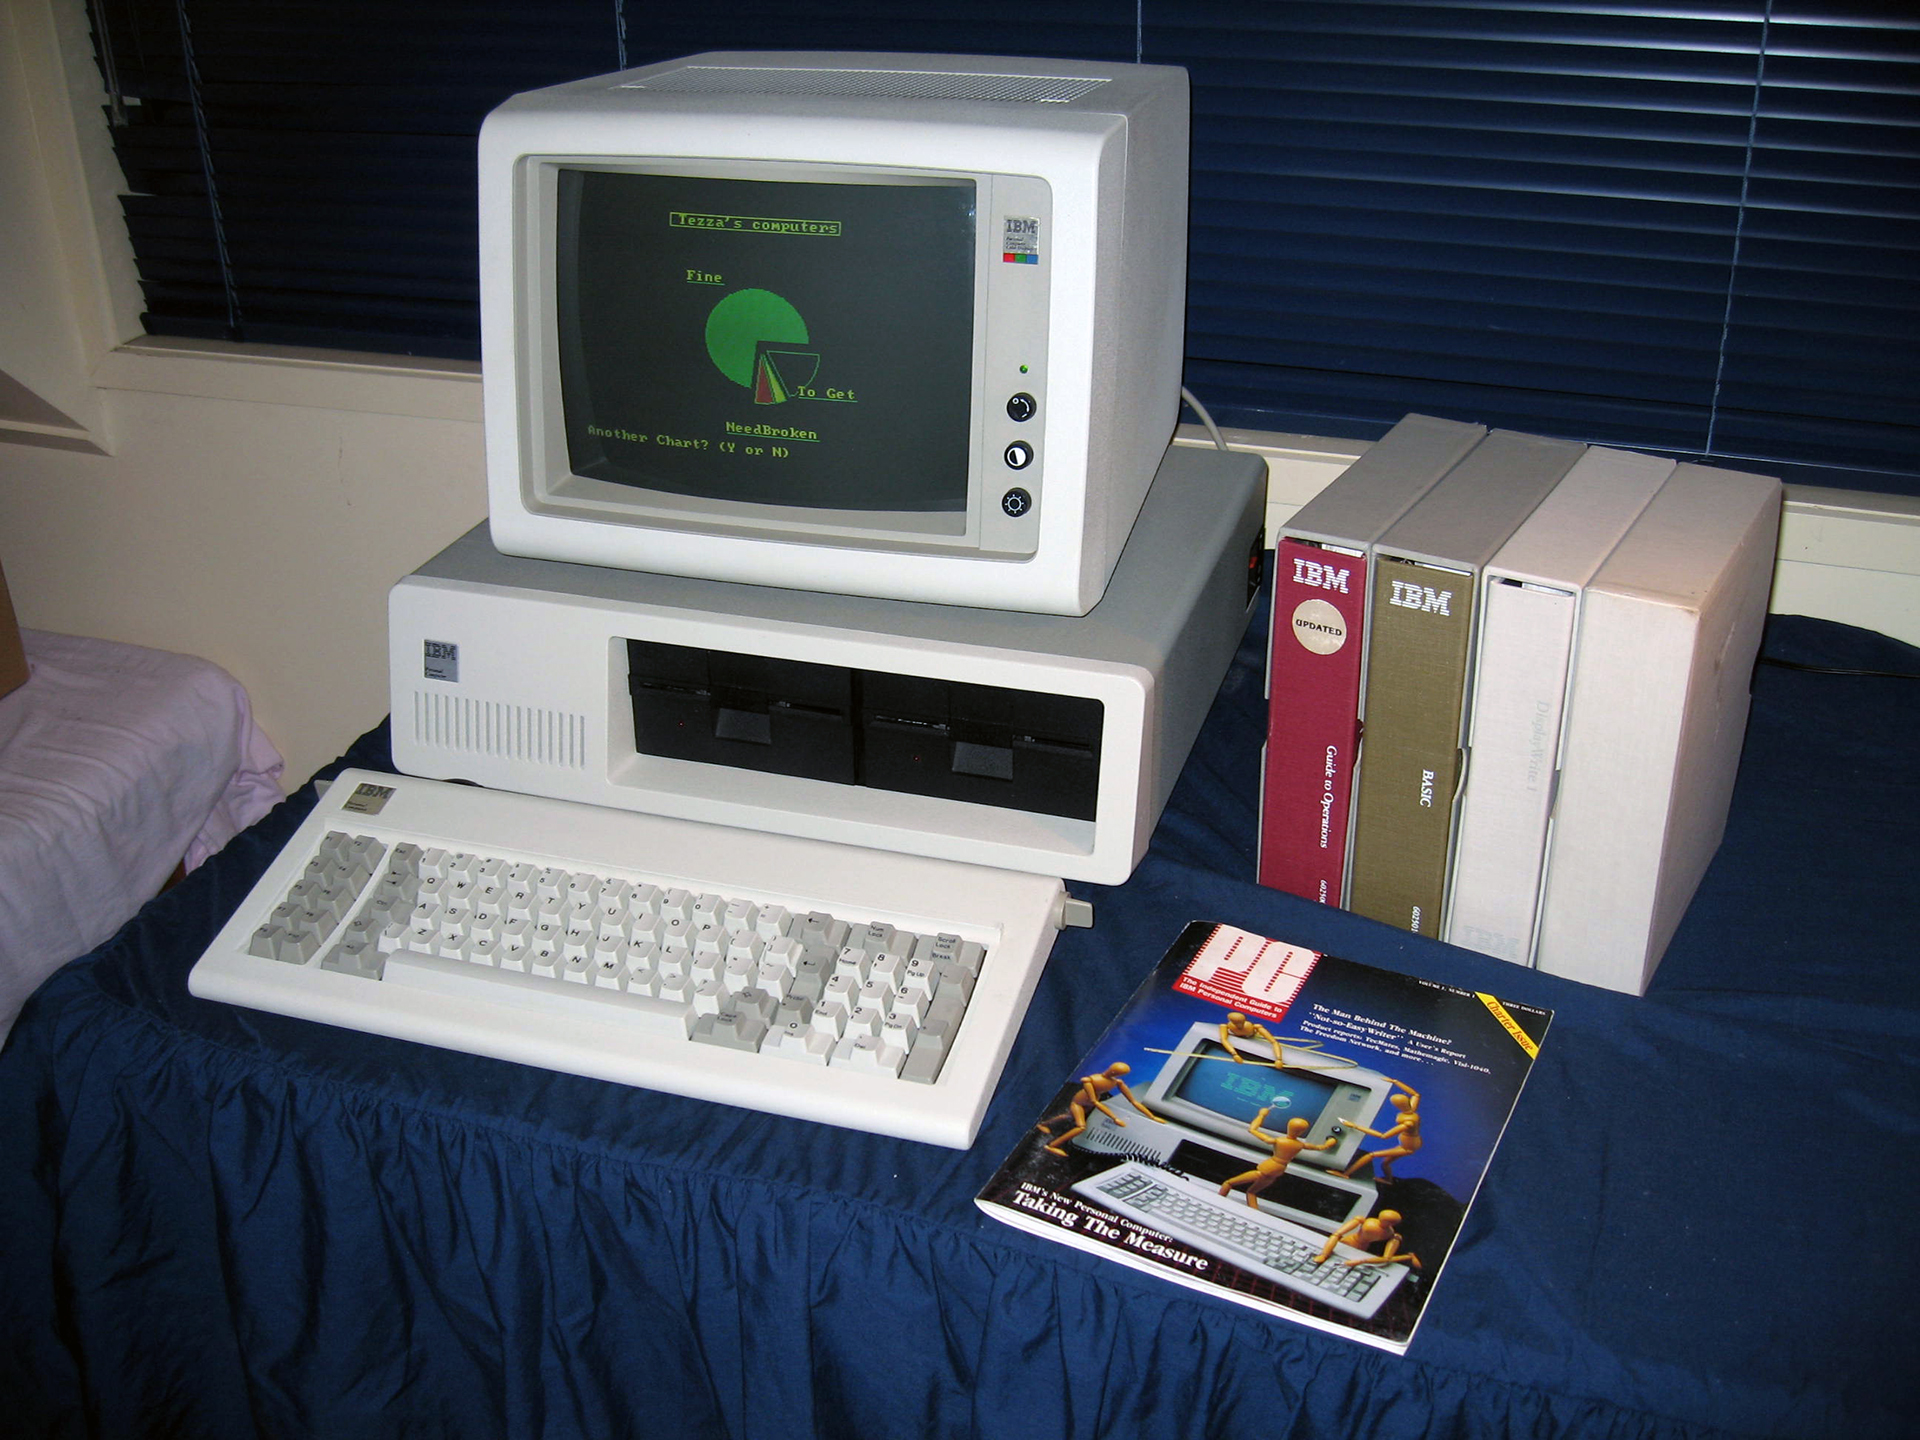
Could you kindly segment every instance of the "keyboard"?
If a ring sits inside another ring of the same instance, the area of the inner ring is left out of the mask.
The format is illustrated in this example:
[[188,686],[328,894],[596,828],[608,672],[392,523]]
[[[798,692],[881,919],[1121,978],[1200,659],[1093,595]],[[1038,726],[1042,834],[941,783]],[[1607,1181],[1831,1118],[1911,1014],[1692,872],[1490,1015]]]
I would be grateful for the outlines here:
[[1072,1189],[1092,1202],[1304,1296],[1361,1319],[1371,1319],[1404,1279],[1408,1268],[1404,1264],[1347,1266],[1343,1261],[1364,1257],[1366,1252],[1341,1242],[1325,1263],[1317,1260],[1327,1236],[1247,1204],[1241,1195],[1220,1196],[1216,1188],[1173,1172],[1130,1161],[1075,1184]]
[[1060,925],[1085,922],[1057,879],[410,777],[346,770],[334,782],[191,971],[188,989],[201,997],[586,1076],[961,1149],[971,1143]]

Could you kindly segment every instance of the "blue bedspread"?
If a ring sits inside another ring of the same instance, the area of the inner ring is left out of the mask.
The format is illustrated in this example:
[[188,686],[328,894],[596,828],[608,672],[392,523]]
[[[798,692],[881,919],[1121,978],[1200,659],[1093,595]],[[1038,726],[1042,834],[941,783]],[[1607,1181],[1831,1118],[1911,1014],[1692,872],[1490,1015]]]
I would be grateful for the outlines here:
[[[1099,924],[1061,937],[978,1143],[964,1154],[567,1077],[190,999],[186,970],[311,801],[304,790],[29,1002],[0,1065],[0,1431],[59,1436],[1102,1436],[1907,1436],[1920,1427],[1913,1313],[1919,972],[1908,930],[1916,887],[1920,685],[1763,666],[1729,836],[1646,999],[1609,994],[1422,940],[1252,884],[1263,621],[1257,618],[1145,862],[1125,887],[1088,888]],[[970,1199],[1184,921],[1205,917],[1555,1009],[1553,1030],[1409,1355],[1400,1359],[1184,1290],[986,1220]],[[1920,671],[1920,652],[1862,631],[1791,618],[1773,622],[1766,650],[1778,658]],[[345,759],[383,765],[384,732],[374,732]]]

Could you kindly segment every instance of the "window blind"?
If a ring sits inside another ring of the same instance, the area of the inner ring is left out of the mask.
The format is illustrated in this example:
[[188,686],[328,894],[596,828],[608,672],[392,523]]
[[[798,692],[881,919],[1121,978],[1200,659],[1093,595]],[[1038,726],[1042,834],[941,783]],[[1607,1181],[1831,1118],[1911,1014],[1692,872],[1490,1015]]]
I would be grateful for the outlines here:
[[899,3],[708,3],[678,11],[612,0],[526,4],[312,0],[90,0],[150,333],[472,358],[477,355],[473,140],[485,111],[512,92],[710,48],[977,51],[1184,64],[1195,84],[1187,383],[1225,424],[1369,439],[1411,409],[1761,469],[1797,480],[1920,495],[1920,21],[1837,0],[1703,0],[1681,5],[1143,1],[1130,6],[1059,0],[922,9]]

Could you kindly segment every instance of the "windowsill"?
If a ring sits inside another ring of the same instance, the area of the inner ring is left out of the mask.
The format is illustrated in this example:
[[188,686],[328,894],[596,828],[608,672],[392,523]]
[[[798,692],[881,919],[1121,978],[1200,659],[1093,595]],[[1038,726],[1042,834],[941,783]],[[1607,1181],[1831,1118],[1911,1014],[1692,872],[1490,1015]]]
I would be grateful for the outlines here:
[[243,346],[226,342],[140,336],[106,355],[94,372],[93,382],[104,389],[480,423],[481,417],[480,365],[476,362],[272,346]]
[[[106,354],[91,378],[103,389],[463,421],[482,421],[479,362],[293,347],[249,346],[220,341],[141,336]],[[1228,429],[1222,434],[1232,448],[1260,454],[1269,464],[1270,502],[1286,515],[1311,498],[1368,447],[1365,441]],[[1911,527],[1920,523],[1920,498],[1788,484],[1788,508],[1838,525],[1895,523],[1892,541],[1904,550],[1911,542]],[[1176,437],[1180,444],[1207,446],[1213,441],[1198,425],[1182,424]]]
[[[92,378],[103,389],[478,423],[482,417],[479,363],[143,336],[107,354]],[[1844,619],[1920,644],[1920,498],[1787,485],[1774,609]],[[1262,455],[1269,469],[1267,526],[1270,541],[1287,519],[1367,448],[1364,442],[1300,435],[1230,430],[1224,434],[1230,446]],[[1199,426],[1182,425],[1179,443],[1212,444]]]

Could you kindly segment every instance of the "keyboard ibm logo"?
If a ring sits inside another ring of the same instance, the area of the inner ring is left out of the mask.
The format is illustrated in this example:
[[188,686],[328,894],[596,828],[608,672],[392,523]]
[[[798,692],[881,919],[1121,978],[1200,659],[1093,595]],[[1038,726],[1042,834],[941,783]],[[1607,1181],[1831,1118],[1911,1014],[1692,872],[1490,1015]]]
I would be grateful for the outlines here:
[[361,782],[341,807],[343,812],[370,815],[378,814],[396,792],[396,787]]
[[1391,582],[1390,604],[1397,607],[1443,615],[1450,615],[1451,590],[1436,591],[1428,586],[1395,580]]
[[423,650],[423,674],[426,679],[458,683],[458,644],[431,640],[425,640]]

